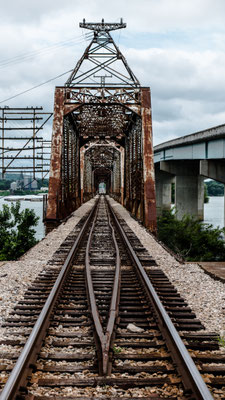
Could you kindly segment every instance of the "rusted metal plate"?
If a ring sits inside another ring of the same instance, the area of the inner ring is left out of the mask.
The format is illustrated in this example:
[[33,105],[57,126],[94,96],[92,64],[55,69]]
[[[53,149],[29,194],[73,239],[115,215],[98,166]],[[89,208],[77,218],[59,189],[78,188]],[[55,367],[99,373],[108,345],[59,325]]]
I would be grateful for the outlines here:
[[157,233],[156,210],[155,180],[154,169],[153,151],[152,136],[152,122],[151,111],[150,92],[150,88],[141,88],[141,98],[142,102],[141,106],[142,116],[142,133],[143,155],[143,169],[144,209],[144,224],[151,232],[155,234]]
[[53,128],[52,140],[51,155],[51,162],[49,182],[49,188],[48,201],[46,215],[46,219],[55,220],[59,219],[58,210],[58,201],[61,191],[61,171],[62,161],[61,163],[62,155],[63,124],[64,108],[64,88],[56,88],[55,93],[54,113]]

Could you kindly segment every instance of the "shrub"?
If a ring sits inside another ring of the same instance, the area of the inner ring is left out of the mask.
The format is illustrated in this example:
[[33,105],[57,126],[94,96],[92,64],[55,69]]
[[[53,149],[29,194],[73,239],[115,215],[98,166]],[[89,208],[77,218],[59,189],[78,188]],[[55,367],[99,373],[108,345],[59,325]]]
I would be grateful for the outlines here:
[[176,217],[176,212],[173,210],[168,211],[164,210],[158,220],[158,238],[176,253],[188,261],[225,261],[225,246],[224,237],[225,229],[213,228],[211,224],[206,224],[195,219],[192,216],[186,215],[179,221]]
[[35,238],[35,231],[32,227],[37,225],[39,217],[36,216],[33,210],[26,209],[20,212],[20,203],[19,201],[14,204],[12,203],[10,208],[8,205],[3,205],[3,209],[0,212],[0,260],[15,260],[18,258],[37,243],[37,241]]

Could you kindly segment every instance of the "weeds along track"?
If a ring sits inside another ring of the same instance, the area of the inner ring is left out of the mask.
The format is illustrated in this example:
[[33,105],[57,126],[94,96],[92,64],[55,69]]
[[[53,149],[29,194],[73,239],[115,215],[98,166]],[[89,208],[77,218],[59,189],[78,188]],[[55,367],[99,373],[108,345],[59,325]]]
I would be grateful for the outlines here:
[[50,262],[34,281],[5,323],[5,337],[1,342],[1,391],[0,399],[42,400],[103,399],[135,398],[142,399],[225,399],[225,354],[219,351],[216,335],[204,333],[204,328],[186,302],[181,297],[154,260],[143,247],[136,236],[119,216],[114,213],[105,197],[101,195],[90,213],[83,218],[59,248]]

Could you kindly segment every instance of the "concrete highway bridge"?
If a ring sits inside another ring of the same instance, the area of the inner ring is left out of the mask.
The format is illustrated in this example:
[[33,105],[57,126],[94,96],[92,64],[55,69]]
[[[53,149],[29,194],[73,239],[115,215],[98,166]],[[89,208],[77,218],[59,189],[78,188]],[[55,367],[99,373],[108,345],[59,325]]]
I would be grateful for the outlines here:
[[225,184],[225,125],[221,125],[206,130],[168,141],[154,147],[155,176],[156,184],[157,213],[160,214],[162,209],[169,209],[171,206],[171,182],[175,181],[175,201],[178,213],[178,218],[180,218],[186,213],[191,214],[203,221],[204,215],[204,179],[209,178],[216,180]]

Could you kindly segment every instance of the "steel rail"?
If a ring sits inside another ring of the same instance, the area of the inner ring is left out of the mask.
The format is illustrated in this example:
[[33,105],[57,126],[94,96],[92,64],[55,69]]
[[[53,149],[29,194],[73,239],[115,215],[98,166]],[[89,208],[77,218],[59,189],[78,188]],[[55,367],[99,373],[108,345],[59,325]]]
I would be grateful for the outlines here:
[[116,264],[115,271],[113,288],[106,331],[105,334],[101,322],[96,301],[92,279],[91,273],[90,256],[90,251],[92,240],[93,233],[95,226],[97,218],[98,210],[99,205],[98,205],[92,225],[88,240],[86,249],[85,260],[86,278],[88,291],[89,301],[91,309],[93,320],[98,338],[100,342],[101,350],[102,372],[103,375],[107,375],[109,371],[109,353],[111,340],[116,318],[118,314],[118,309],[120,289],[120,277],[121,271],[120,264],[121,264],[118,245],[116,240],[115,233],[114,229],[110,221],[110,217],[108,211],[107,212],[108,223],[112,233],[112,237],[116,253]]
[[46,334],[46,331],[49,325],[50,321],[49,321],[51,313],[56,303],[58,296],[67,276],[74,257],[78,249],[79,245],[92,218],[100,199],[98,198],[90,213],[81,229],[81,230],[70,251],[53,287],[39,316],[25,345],[9,377],[0,395],[0,400],[11,400],[15,399],[21,386],[24,385],[30,368],[32,363],[34,363],[43,341]]
[[[110,344],[113,331],[115,324],[115,322],[119,312],[120,289],[121,283],[121,261],[119,249],[115,234],[115,231],[111,223],[108,209],[107,208],[107,213],[109,225],[112,233],[112,237],[114,244],[116,252],[116,263],[114,280],[113,291],[110,306],[110,314],[109,314],[107,326],[105,335],[107,339],[105,346],[105,350],[104,351],[109,355]],[[108,369],[108,364],[104,366],[104,357],[103,358],[103,374],[107,367]],[[104,352],[103,355],[104,356]]]
[[108,204],[116,226],[127,249],[138,271],[150,300],[154,307],[154,309],[158,318],[158,323],[164,338],[165,338],[166,342],[171,353],[171,356],[176,365],[178,370],[182,377],[182,381],[186,390],[194,395],[197,400],[214,400],[209,390],[192,359],[186,347],[180,337],[174,325],[161,302],[151,282],[133,248],[124,230],[121,226],[115,213],[108,199],[107,200]]

